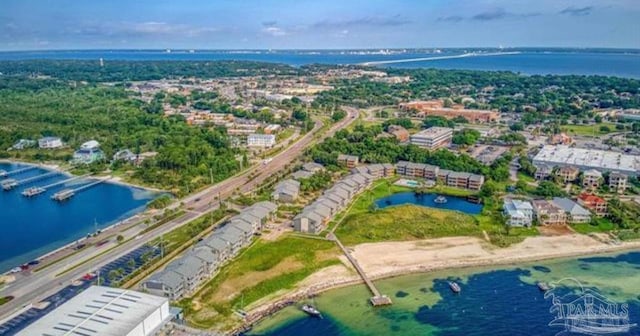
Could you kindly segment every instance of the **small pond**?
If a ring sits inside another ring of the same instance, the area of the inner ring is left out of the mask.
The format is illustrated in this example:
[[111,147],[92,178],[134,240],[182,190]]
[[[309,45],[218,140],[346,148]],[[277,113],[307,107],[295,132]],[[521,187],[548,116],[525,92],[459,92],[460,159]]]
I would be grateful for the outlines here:
[[403,192],[384,197],[376,200],[375,203],[380,209],[390,206],[394,206],[408,204],[412,204],[441,209],[454,210],[469,214],[479,214],[482,209],[482,204],[477,204],[469,201],[465,198],[452,196],[443,196],[447,201],[443,203],[436,202],[436,198],[441,195],[435,194],[423,194],[412,192]]

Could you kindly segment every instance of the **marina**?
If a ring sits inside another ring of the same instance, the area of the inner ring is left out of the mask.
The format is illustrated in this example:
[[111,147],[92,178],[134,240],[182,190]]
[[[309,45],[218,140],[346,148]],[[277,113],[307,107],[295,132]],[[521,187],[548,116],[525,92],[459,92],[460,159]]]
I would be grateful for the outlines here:
[[34,182],[40,180],[50,178],[60,174],[55,171],[52,171],[29,177],[21,180],[13,179],[2,180],[2,188],[6,191],[11,190],[21,185]]
[[74,189],[64,189],[52,195],[51,198],[52,199],[59,202],[68,200],[69,199],[81,191],[86,190],[92,187],[105,182],[109,180],[109,177],[104,179],[99,179]]
[[[72,177],[59,172],[49,177],[46,182],[34,183],[17,192],[0,192],[0,223],[5,224],[0,226],[0,247],[0,272],[4,272],[35,259],[56,249],[83,238],[88,234],[104,228],[144,210],[146,203],[156,197],[158,193],[138,188],[111,183],[102,179],[85,179],[88,175]],[[7,163],[1,162],[0,169],[12,172],[20,169],[19,181],[49,173],[50,171],[37,167],[26,169],[24,164]],[[72,199],[62,202],[50,200],[52,195],[68,189],[73,191]],[[31,181],[38,181],[38,177]]]

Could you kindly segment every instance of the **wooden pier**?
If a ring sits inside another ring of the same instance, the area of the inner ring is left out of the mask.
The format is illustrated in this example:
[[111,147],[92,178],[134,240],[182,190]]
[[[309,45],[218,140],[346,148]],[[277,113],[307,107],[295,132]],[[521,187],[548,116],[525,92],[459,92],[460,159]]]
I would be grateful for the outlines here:
[[18,174],[37,168],[39,168],[36,166],[30,166],[26,167],[10,171],[8,171],[0,170],[0,177],[7,177],[11,175]]
[[44,186],[39,186],[41,187],[36,186],[27,189],[22,192],[22,195],[26,197],[32,197],[40,194],[45,192],[49,189],[59,185],[61,185],[92,175],[91,173],[90,173],[79,176],[73,176],[64,180],[55,182]]
[[342,251],[347,258],[354,267],[362,279],[373,295],[370,299],[370,303],[374,306],[378,306],[391,305],[392,303],[391,299],[386,295],[381,294],[370,279],[368,277],[357,261],[349,252],[346,248],[333,233],[332,233],[327,236],[328,239],[335,241]]
[[57,201],[64,201],[72,197],[76,194],[82,191],[90,188],[101,183],[105,182],[111,178],[102,178],[104,179],[99,179],[87,184],[74,189],[65,189],[56,193],[50,197],[54,200]]

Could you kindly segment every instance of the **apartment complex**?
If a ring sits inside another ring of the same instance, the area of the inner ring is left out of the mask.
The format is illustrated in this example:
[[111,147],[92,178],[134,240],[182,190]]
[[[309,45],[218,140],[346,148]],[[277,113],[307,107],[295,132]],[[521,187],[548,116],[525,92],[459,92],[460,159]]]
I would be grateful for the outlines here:
[[430,149],[435,149],[447,146],[449,143],[450,145],[453,135],[453,129],[449,128],[441,127],[432,127],[421,131],[411,136],[410,139],[410,143],[423,148]]
[[396,169],[393,164],[370,164],[368,165],[356,167],[351,170],[352,173],[357,174],[357,173],[370,175],[376,178],[394,176]]
[[437,180],[444,184],[449,186],[474,190],[480,190],[485,180],[484,176],[465,172],[458,172],[442,169],[436,166],[426,164],[416,163],[405,161],[399,161],[396,165],[396,173],[403,176],[423,178],[431,180]]
[[236,255],[241,249],[249,244],[253,236],[260,231],[263,227],[273,216],[277,209],[277,205],[271,202],[258,202],[244,209],[237,215],[229,219],[222,227],[218,228],[210,235],[198,243],[190,250],[182,256],[169,263],[165,269],[152,275],[142,284],[142,288],[153,294],[159,295],[176,300],[187,294],[194,292],[203,281],[211,276],[228,260]]
[[352,155],[340,154],[337,159],[337,163],[340,165],[345,166],[348,168],[353,168],[358,165],[359,161],[359,157],[357,156]]
[[276,143],[276,136],[273,134],[260,134],[252,133],[254,134],[249,134],[247,138],[247,146],[252,147],[273,147]]
[[325,191],[322,196],[306,207],[293,219],[294,230],[300,232],[316,234],[321,232],[332,217],[345,208],[353,199],[356,195],[368,187],[376,178],[368,174],[355,173],[347,176],[339,181],[331,188]]
[[431,100],[429,101],[417,101],[400,104],[400,109],[406,111],[414,111],[419,117],[434,116],[440,116],[450,119],[458,117],[463,117],[471,123],[485,123],[499,121],[499,112],[494,111],[471,109],[465,109],[463,105],[459,105],[455,104],[450,107],[445,107],[443,100]]

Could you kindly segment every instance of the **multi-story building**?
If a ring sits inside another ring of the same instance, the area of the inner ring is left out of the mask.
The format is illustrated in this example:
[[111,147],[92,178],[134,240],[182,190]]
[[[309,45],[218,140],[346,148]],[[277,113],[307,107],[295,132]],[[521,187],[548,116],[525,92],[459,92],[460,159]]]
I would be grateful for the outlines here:
[[608,183],[609,187],[610,190],[621,194],[626,190],[627,186],[628,179],[627,175],[613,172],[609,175],[609,179]]
[[352,155],[340,154],[337,159],[337,163],[340,165],[346,166],[348,168],[353,168],[358,165],[359,161],[359,157],[357,156]]
[[564,183],[567,183],[572,182],[576,180],[580,171],[579,170],[578,168],[571,166],[565,166],[559,168],[556,173]]
[[53,149],[62,147],[63,145],[61,138],[57,137],[44,137],[38,140],[38,144],[39,148],[44,149]]
[[575,148],[563,145],[545,145],[533,159],[533,164],[540,169],[542,166],[549,167],[563,167],[570,166],[575,167],[582,171],[593,169],[603,172],[617,173],[632,176],[637,176],[640,169],[640,156],[623,154],[618,152],[589,149]]
[[247,140],[247,145],[250,147],[271,147],[275,145],[276,143],[276,136],[272,134],[257,134],[256,133],[248,135]]
[[597,217],[605,217],[608,213],[608,208],[606,200],[598,196],[592,194],[584,193],[579,195],[578,199],[578,203],[592,211]]
[[547,200],[533,200],[532,203],[535,215],[540,225],[559,225],[566,224],[567,216],[564,210],[556,205],[552,202]]
[[530,227],[532,223],[533,217],[533,208],[530,202],[513,199],[505,199],[503,205],[503,211],[507,219],[507,224],[511,226],[524,227]]
[[400,104],[401,110],[413,112],[421,117],[430,116],[441,116],[450,119],[458,117],[463,117],[471,123],[480,123],[493,122],[499,120],[499,112],[494,111],[471,109],[465,109],[463,105],[454,105],[450,107],[445,107],[443,100],[433,100],[429,101],[418,101]]
[[582,176],[582,183],[583,187],[587,188],[596,189],[599,187],[603,180],[603,176],[601,172],[597,170],[593,169],[589,169],[584,172]]
[[435,149],[447,146],[451,142],[453,135],[453,129],[449,128],[441,127],[432,127],[421,131],[411,136],[410,139],[411,143],[420,147],[431,149]]

